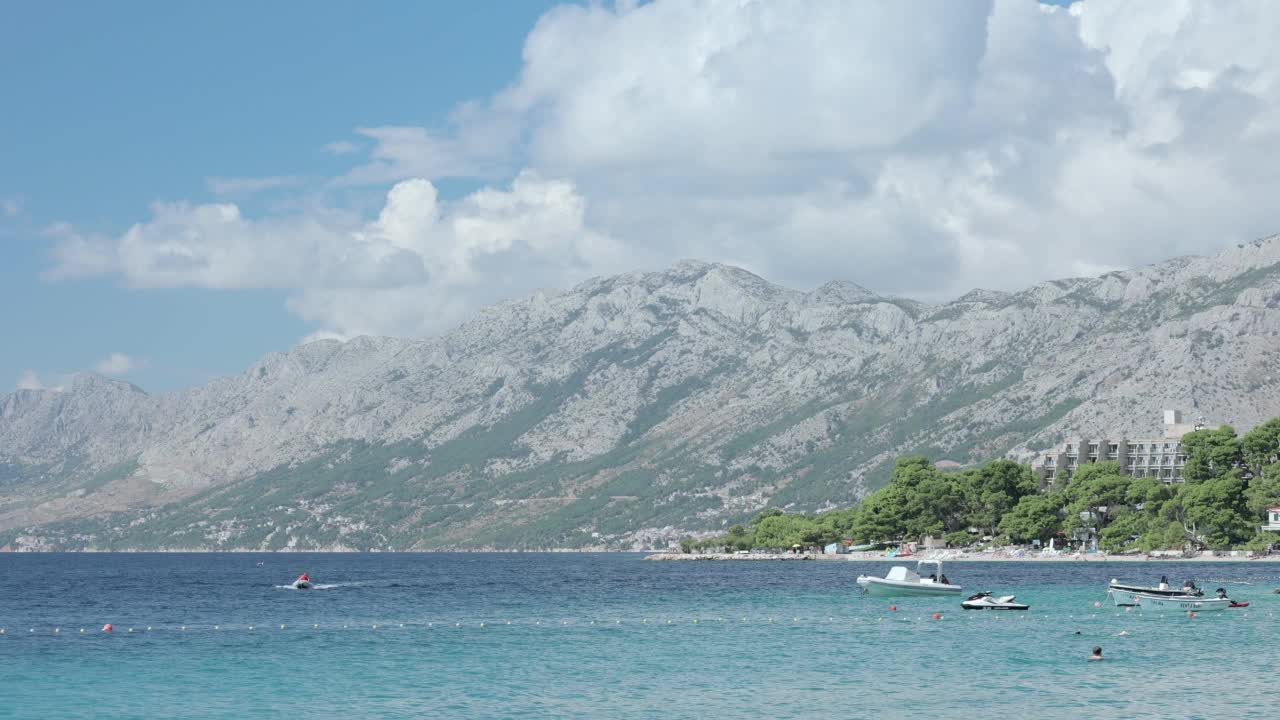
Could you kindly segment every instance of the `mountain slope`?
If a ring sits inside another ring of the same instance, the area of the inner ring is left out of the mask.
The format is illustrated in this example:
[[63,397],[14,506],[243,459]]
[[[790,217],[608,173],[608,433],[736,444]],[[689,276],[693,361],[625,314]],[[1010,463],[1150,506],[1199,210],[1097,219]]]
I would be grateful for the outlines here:
[[853,501],[883,479],[894,456],[914,450],[964,462],[1051,445],[1070,431],[1150,435],[1163,407],[1189,407],[1211,418],[1246,427],[1280,412],[1275,349],[1280,342],[1280,239],[1237,246],[1213,258],[1182,258],[1130,272],[1044,283],[1014,294],[978,290],[944,306],[884,297],[848,283],[831,283],[808,293],[781,288],[737,268],[687,261],[665,272],[622,275],[494,306],[445,336],[428,340],[380,338],[317,342],[267,357],[243,374],[188,391],[152,396],[126,384],[83,374],[66,391],[22,390],[0,399],[0,539],[38,548],[395,548],[650,546],[686,531],[716,528],[770,505],[812,510]]

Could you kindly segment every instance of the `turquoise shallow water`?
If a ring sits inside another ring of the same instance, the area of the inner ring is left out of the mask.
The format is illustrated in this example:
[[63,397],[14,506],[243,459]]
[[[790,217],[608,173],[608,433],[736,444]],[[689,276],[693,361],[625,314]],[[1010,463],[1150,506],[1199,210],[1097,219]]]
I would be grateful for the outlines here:
[[[546,718],[581,717],[636,718],[1133,717],[1152,716],[1223,718],[1272,713],[1279,660],[1280,565],[1263,564],[954,563],[946,573],[967,589],[1013,593],[1033,607],[1028,613],[965,612],[955,599],[883,599],[860,596],[853,581],[859,573],[884,574],[890,565],[832,562],[644,562],[637,555],[401,554],[377,555],[0,555],[0,718],[258,718],[300,713],[313,718],[417,717]],[[1227,589],[1251,608],[1188,617],[1118,610],[1106,604],[1105,584],[1111,577],[1146,583],[1163,574]],[[303,569],[328,588],[307,593],[278,588]],[[1084,661],[1093,645],[1104,646],[1105,663]],[[103,622],[115,623],[115,633],[98,632]]]

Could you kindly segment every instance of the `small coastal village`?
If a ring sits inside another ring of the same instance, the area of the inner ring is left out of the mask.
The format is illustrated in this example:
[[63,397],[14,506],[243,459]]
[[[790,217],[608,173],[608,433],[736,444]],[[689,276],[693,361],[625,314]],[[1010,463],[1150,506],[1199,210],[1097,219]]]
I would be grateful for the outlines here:
[[963,560],[1280,560],[1280,418],[1274,418],[1240,436],[1230,425],[1209,425],[1202,417],[1186,423],[1182,411],[1165,410],[1163,432],[1143,438],[1070,438],[1023,464],[1005,458],[967,469],[917,456],[898,459],[890,482],[854,507],[810,515],[791,514],[772,508],[718,535],[682,539],[679,550],[649,555],[652,560],[890,560],[909,557]]

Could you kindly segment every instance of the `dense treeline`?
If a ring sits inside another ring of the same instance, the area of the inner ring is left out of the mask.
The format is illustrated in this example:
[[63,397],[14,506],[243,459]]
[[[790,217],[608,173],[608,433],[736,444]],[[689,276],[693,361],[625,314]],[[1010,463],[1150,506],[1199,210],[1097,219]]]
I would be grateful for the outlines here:
[[1280,504],[1280,418],[1273,419],[1239,438],[1231,426],[1188,433],[1181,440],[1186,459],[1183,484],[1167,485],[1155,478],[1123,475],[1115,461],[1081,465],[1066,484],[1041,493],[1031,468],[1005,459],[957,472],[943,472],[922,456],[907,457],[897,461],[891,480],[856,507],[814,515],[789,514],[769,508],[745,525],[733,525],[724,536],[681,543],[684,550],[732,550],[824,545],[848,539],[858,543],[918,540],[927,536],[942,537],[952,546],[966,546],[989,536],[997,542],[1028,543],[1059,537],[1077,544],[1096,539],[1101,548],[1110,551],[1195,547],[1216,549],[1264,547],[1280,541],[1280,533],[1261,531],[1265,509]]

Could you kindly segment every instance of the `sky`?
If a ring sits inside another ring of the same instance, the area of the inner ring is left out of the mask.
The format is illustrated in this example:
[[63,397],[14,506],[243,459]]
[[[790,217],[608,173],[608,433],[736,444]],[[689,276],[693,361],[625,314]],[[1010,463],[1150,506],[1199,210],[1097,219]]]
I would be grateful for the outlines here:
[[1273,203],[1280,174],[1280,49],[1268,31],[1280,24],[1280,6],[1264,0],[1228,2],[1086,0],[1064,8],[1025,0],[878,3],[837,0],[692,0],[564,5],[549,2],[377,3],[75,3],[54,1],[0,7],[0,387],[60,387],[75,372],[91,370],[161,392],[241,372],[263,354],[317,339],[363,335],[429,336],[448,330],[486,304],[611,273],[663,269],[687,257],[734,264],[796,289],[844,279],[883,293],[941,302],[978,287],[1012,290],[1053,278],[1094,274],[1222,248],[1280,230]]

